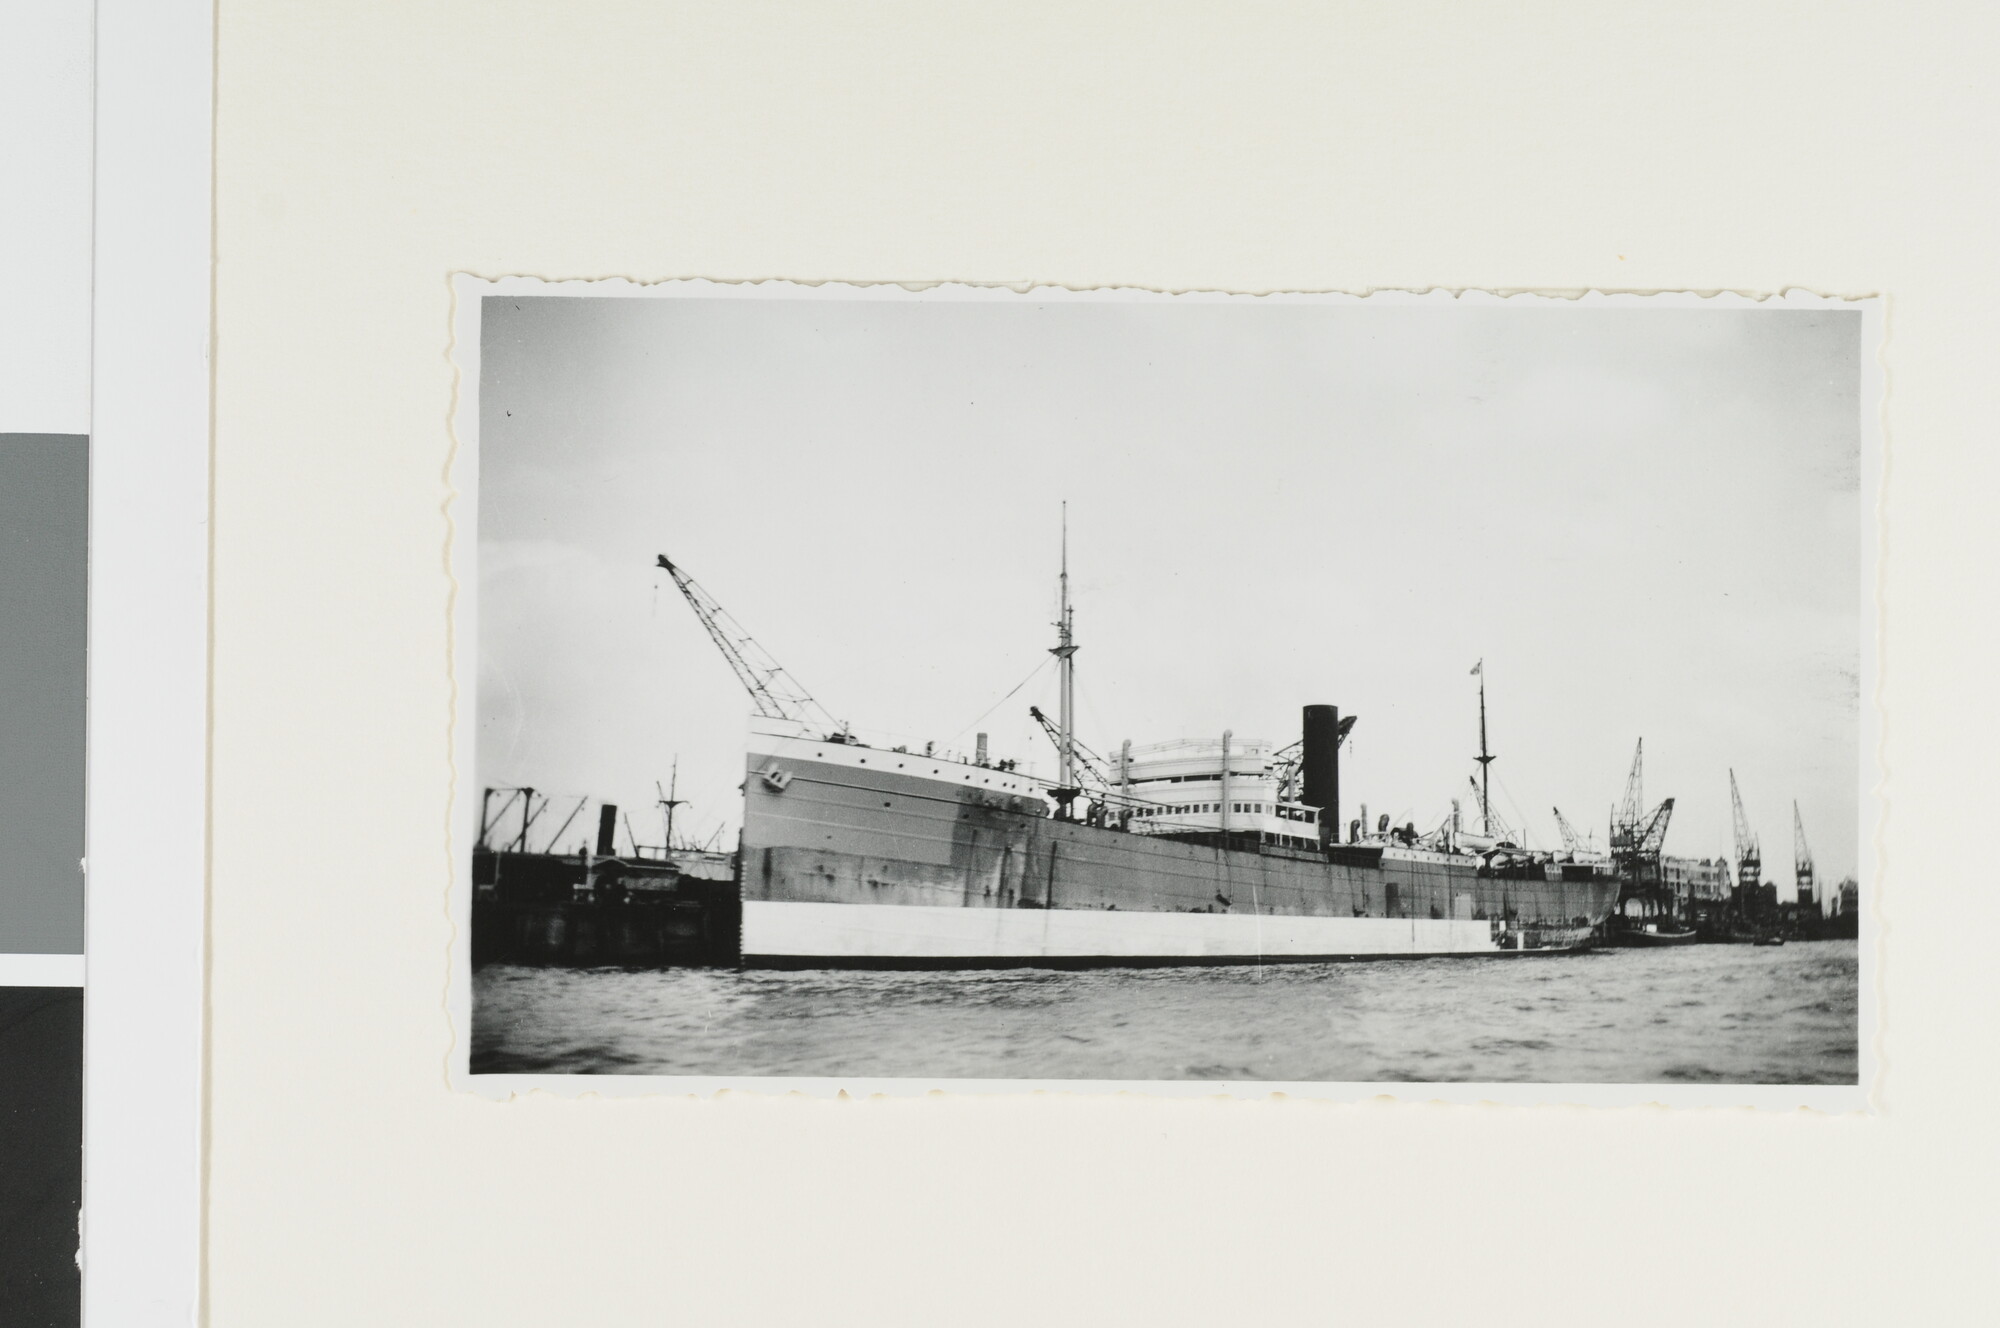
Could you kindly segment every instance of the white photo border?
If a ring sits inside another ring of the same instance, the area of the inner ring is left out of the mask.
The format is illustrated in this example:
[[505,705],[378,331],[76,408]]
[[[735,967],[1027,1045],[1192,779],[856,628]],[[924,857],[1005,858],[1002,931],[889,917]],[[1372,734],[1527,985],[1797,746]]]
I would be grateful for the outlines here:
[[[567,1097],[801,1093],[812,1097],[1022,1094],[1139,1094],[1169,1098],[1292,1097],[1341,1102],[1386,1098],[1413,1103],[1753,1109],[1842,1115],[1879,1110],[1883,1032],[1879,920],[1881,887],[1890,870],[1880,848],[1884,800],[1880,641],[1885,323],[1883,299],[1874,295],[1839,296],[1788,289],[1775,293],[1444,290],[1257,294],[1011,284],[670,280],[645,284],[621,278],[567,280],[452,273],[449,357],[454,374],[446,533],[452,587],[450,643],[453,696],[449,908],[452,929],[444,1010],[450,1029],[445,1071],[452,1088],[499,1101],[537,1092]],[[470,859],[479,805],[466,784],[475,765],[480,334],[481,298],[507,295],[592,298],[1004,302],[1141,302],[1266,304],[1521,305],[1573,308],[1843,309],[1862,314],[1860,372],[1861,641],[1858,884],[1860,890],[1858,1064],[1852,1085],[1460,1083],[1091,1080],[471,1073]]]

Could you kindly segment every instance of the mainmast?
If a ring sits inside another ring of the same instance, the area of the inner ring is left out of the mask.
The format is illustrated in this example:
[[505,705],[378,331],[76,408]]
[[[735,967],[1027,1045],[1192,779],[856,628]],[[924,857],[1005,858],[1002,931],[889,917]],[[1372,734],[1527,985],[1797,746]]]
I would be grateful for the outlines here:
[[670,856],[674,848],[673,829],[676,808],[681,805],[685,805],[685,800],[679,800],[677,796],[677,779],[678,759],[677,754],[674,758],[669,785],[663,792],[656,781],[656,791],[658,795],[658,803],[664,811],[665,823],[664,831],[665,837],[664,853]]
[[1492,835],[1492,822],[1490,798],[1490,763],[1497,757],[1488,751],[1486,708],[1482,657],[1471,672],[1480,679],[1479,688],[1480,710],[1480,753],[1476,759],[1481,765],[1480,797],[1482,825],[1482,835]]
[[1056,796],[1066,818],[1072,801],[1078,790],[1075,774],[1074,707],[1074,680],[1073,657],[1078,647],[1074,642],[1067,567],[1066,500],[1062,505],[1062,522],[1059,619],[1056,625],[1058,629],[1058,645],[1050,650],[1058,658],[1059,678],[1059,785]]

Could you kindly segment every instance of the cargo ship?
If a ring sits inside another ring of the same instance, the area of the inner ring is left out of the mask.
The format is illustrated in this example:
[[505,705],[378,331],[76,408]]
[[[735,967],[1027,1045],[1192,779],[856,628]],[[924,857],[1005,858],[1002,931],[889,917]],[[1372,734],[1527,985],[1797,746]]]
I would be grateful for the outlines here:
[[[1057,721],[1031,709],[1056,745],[1060,773],[1052,783],[986,754],[984,736],[971,756],[863,742],[829,716],[676,565],[660,557],[751,694],[759,712],[749,730],[739,862],[741,964],[761,968],[927,968],[1221,965],[1559,953],[1585,947],[1616,904],[1620,884],[1610,864],[1587,855],[1530,851],[1496,834],[1485,783],[1480,782],[1477,830],[1452,817],[1433,831],[1340,817],[1340,748],[1354,720],[1325,705],[1303,706],[1300,740],[1284,747],[1230,736],[1123,747],[1111,761],[1096,756],[1073,736],[1074,640],[1065,551],[1057,645],[1061,706]],[[1480,683],[1482,777],[1487,769],[1484,676]]]

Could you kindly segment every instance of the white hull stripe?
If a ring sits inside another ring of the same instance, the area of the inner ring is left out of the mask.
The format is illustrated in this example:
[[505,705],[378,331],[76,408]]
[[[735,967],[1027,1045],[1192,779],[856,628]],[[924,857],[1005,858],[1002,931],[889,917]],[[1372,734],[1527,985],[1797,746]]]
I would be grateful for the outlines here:
[[1148,913],[1107,910],[1046,910],[752,901],[743,902],[741,949],[745,956],[893,959],[1151,958],[1184,959],[1240,957],[1489,954],[1497,951],[1487,920],[1262,916],[1243,914]]

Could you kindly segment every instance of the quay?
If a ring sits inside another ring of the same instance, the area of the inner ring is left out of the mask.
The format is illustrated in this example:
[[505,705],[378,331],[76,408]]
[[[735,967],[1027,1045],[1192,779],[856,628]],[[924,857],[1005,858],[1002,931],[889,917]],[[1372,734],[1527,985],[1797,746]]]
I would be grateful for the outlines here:
[[492,846],[483,834],[472,855],[471,959],[474,968],[500,963],[564,967],[620,967],[641,968],[734,965],[739,948],[740,906],[733,855],[667,847],[654,854],[614,852],[615,805],[603,804],[595,850],[564,853]]

